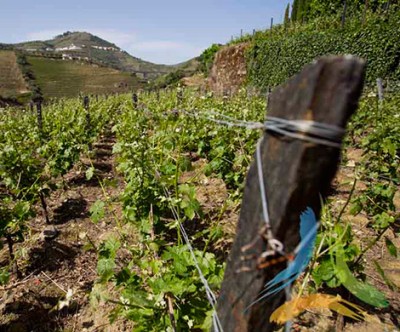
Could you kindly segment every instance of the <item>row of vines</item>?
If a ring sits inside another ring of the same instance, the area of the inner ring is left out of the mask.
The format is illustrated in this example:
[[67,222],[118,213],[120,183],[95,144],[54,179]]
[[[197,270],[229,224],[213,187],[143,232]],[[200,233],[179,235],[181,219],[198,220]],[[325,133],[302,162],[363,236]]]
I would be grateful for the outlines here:
[[[240,208],[246,174],[261,132],[223,125],[211,120],[218,114],[247,121],[264,121],[266,105],[264,98],[247,96],[244,90],[231,98],[216,98],[210,93],[203,95],[187,90],[140,94],[138,99],[123,95],[99,101],[90,106],[90,117],[78,100],[60,101],[45,108],[42,129],[38,128],[36,114],[22,110],[6,109],[0,115],[0,236],[9,247],[10,255],[9,265],[1,267],[0,282],[7,283],[11,272],[17,273],[13,244],[22,240],[40,200],[62,184],[62,176],[67,173],[83,154],[88,154],[91,146],[105,126],[113,124],[112,130],[117,138],[114,148],[118,171],[125,184],[120,199],[123,213],[116,233],[97,248],[98,260],[97,270],[99,277],[91,292],[92,304],[107,301],[115,306],[110,321],[123,317],[134,322],[136,331],[210,330],[212,322],[212,309],[207,299],[204,287],[181,230],[181,224],[186,229],[193,246],[197,263],[213,291],[217,294],[223,278],[224,265],[234,233],[225,217]],[[334,195],[326,202],[313,261],[297,291],[312,293],[324,291],[353,293],[345,284],[332,257],[340,257],[350,269],[354,279],[364,280],[365,256],[383,241],[390,255],[397,257],[398,249],[392,239],[392,233],[398,233],[399,207],[394,204],[399,192],[400,126],[398,107],[400,98],[398,94],[388,95],[383,102],[378,102],[375,94],[364,94],[358,111],[349,125],[342,162],[345,168],[349,149],[362,151],[362,157],[354,164],[353,185],[345,203],[337,205]],[[223,203],[206,207],[198,195],[214,178],[221,182],[224,188]],[[368,237],[358,239],[348,216],[361,214],[368,219]],[[93,222],[99,222],[111,202],[105,197],[95,202],[90,209]],[[377,261],[375,267],[388,289],[398,289]],[[366,303],[366,310],[374,309]]]
[[[226,245],[221,251],[221,243],[229,243],[234,235],[228,232],[224,219],[229,209],[240,206],[245,178],[260,132],[221,125],[210,120],[216,113],[247,121],[262,121],[265,116],[265,100],[256,97],[248,99],[243,92],[231,99],[216,99],[210,94],[201,97],[187,90],[183,96],[178,92],[142,94],[136,106],[126,97],[113,130],[118,138],[114,149],[118,162],[118,169],[127,184],[121,198],[126,223],[133,224],[138,233],[132,239],[132,234],[122,230],[121,238],[112,238],[104,243],[99,255],[98,270],[100,279],[92,294],[94,299],[112,301],[116,306],[111,319],[122,317],[134,321],[137,331],[210,330],[212,309],[206,297],[204,288],[180,229],[180,223],[187,229],[195,250],[195,255],[201,269],[213,290],[217,293],[221,283],[228,250]],[[322,225],[312,266],[307,272],[305,280],[297,289],[301,292],[331,291],[359,296],[340,275],[336,261],[344,261],[356,280],[364,280],[365,255],[383,238],[390,254],[397,257],[397,248],[388,235],[391,231],[396,232],[396,222],[400,216],[394,202],[399,186],[400,130],[398,118],[399,95],[390,96],[380,105],[375,94],[364,96],[357,114],[350,124],[343,154],[343,168],[347,162],[347,150],[352,149],[363,151],[363,155],[354,168],[354,187],[348,194],[347,202],[337,206],[334,195],[326,204],[322,218]],[[212,210],[203,211],[203,205],[198,199],[198,192],[205,183],[198,181],[199,173],[207,179],[222,179],[229,194],[225,203]],[[356,237],[348,216],[362,214],[369,220],[369,234],[362,239]],[[386,275],[379,262],[375,262],[375,267],[388,288],[393,290],[397,287]],[[119,294],[107,294],[106,287],[109,283],[116,285]],[[362,298],[370,310],[375,302],[367,297]],[[364,183],[361,190],[355,189],[357,181]],[[107,202],[96,202],[99,207],[107,206]],[[129,258],[120,256],[127,250],[130,254]],[[379,306],[388,306],[384,300]]]
[[[111,105],[105,101],[97,103],[93,107],[89,116],[78,100],[66,101],[61,99],[58,103],[44,106],[42,115],[38,116],[36,112],[19,109],[6,109],[1,111],[0,116],[0,237],[5,239],[10,255],[9,265],[0,267],[0,284],[6,283],[10,276],[10,270],[19,275],[17,260],[14,250],[14,244],[23,241],[24,237],[27,232],[27,221],[38,213],[46,215],[46,222],[50,223],[46,209],[46,199],[52,191],[62,186],[62,176],[68,172],[80,158],[82,153],[88,153],[90,144],[94,141],[109,120],[109,109]],[[43,211],[37,208],[38,201]],[[3,247],[3,240],[0,244]]]

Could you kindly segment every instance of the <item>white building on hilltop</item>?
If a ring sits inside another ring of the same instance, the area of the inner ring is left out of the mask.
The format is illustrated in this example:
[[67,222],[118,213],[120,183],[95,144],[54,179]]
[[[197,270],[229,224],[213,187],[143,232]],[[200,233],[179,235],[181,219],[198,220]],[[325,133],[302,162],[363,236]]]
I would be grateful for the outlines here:
[[56,48],[55,50],[56,52],[65,51],[75,51],[82,50],[82,48],[73,44],[72,44],[69,46],[60,48]]

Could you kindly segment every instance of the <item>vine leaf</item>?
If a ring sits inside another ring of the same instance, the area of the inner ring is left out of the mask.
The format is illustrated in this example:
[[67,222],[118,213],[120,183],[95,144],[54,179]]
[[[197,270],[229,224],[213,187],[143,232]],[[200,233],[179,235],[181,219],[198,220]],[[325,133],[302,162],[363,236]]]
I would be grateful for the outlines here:
[[86,175],[86,179],[89,181],[93,178],[95,170],[94,167],[89,167],[91,168],[88,168],[85,175]]
[[387,248],[390,255],[396,258],[398,257],[397,250],[397,249],[394,243],[387,237],[385,237],[385,243]]
[[339,279],[345,288],[349,290],[352,294],[364,302],[378,308],[386,308],[389,304],[384,294],[371,285],[357,280],[351,272],[345,261],[344,256],[343,250],[336,250],[336,262],[335,267],[337,274],[338,279]]
[[104,217],[105,213],[104,209],[105,205],[104,201],[98,200],[91,206],[90,210],[91,216],[91,218],[94,223],[97,223]]

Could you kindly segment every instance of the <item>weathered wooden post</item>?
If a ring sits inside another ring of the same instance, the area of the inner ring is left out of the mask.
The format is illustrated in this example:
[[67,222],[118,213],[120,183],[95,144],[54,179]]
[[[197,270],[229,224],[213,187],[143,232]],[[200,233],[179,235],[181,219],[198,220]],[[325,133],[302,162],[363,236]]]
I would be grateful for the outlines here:
[[[273,133],[266,132],[260,146],[263,177],[273,234],[284,244],[286,252],[292,252],[299,241],[299,215],[310,206],[318,217],[321,208],[320,197],[326,197],[332,180],[337,169],[340,155],[340,149],[308,142],[298,139],[293,139]],[[260,302],[245,311],[248,306],[256,300],[267,282],[273,278],[285,265],[275,265],[263,270],[256,268],[257,260],[244,261],[240,258],[244,255],[243,248],[253,242],[255,243],[250,253],[258,257],[266,250],[266,243],[259,234],[265,224],[262,215],[262,206],[258,173],[256,162],[254,160],[247,176],[242,206],[235,239],[228,261],[222,286],[217,305],[217,312],[224,331],[255,331],[259,332],[272,331],[274,325],[268,321],[271,313],[286,300],[283,291],[268,299]],[[348,56],[324,58],[309,66],[283,86],[276,88],[270,96],[268,108],[268,116],[291,120],[308,120],[344,128],[349,118],[356,109],[363,83],[364,71],[364,62],[356,58]],[[245,266],[251,267],[249,272],[238,271]]]
[[132,102],[135,109],[137,108],[138,104],[138,95],[135,93],[133,93],[132,96]]
[[378,78],[377,81],[378,98],[380,105],[383,102],[384,98],[384,93],[383,82],[381,78]]
[[347,6],[347,2],[348,1],[344,0],[343,5],[343,10],[341,24],[342,28],[344,28],[346,19]]
[[86,112],[86,115],[87,129],[90,129],[90,110],[89,112],[90,104],[90,100],[88,96],[85,96],[83,99],[83,106]]
[[180,106],[182,104],[183,100],[183,88],[178,88],[177,93],[177,106]]
[[42,111],[42,105],[41,101],[37,101],[36,104],[37,115],[38,127],[40,133],[42,133],[43,126]]

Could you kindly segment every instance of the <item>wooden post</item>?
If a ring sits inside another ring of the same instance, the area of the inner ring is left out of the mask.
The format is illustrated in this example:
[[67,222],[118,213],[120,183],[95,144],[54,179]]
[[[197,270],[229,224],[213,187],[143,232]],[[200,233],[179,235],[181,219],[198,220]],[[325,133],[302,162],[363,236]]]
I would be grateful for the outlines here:
[[90,100],[88,96],[85,96],[83,99],[83,104],[84,108],[86,111],[86,117],[87,125],[87,129],[90,129],[90,114],[89,110],[90,106]]
[[272,30],[273,26],[273,25],[274,20],[272,16],[271,19],[270,30]]
[[38,127],[41,134],[42,132],[43,127],[42,110],[42,106],[41,101],[37,101],[36,103],[37,115]]
[[183,100],[183,88],[178,88],[177,95],[177,106],[180,106],[182,104]]
[[377,81],[378,98],[378,99],[380,103],[382,103],[384,99],[384,93],[383,82],[381,78],[378,78]]
[[243,29],[241,29],[240,36],[242,39],[243,35]]
[[[261,144],[261,160],[263,167],[263,177],[273,234],[284,244],[286,252],[294,250],[299,241],[299,215],[310,206],[318,217],[321,208],[320,197],[326,197],[332,180],[336,172],[340,156],[340,149],[310,143],[296,139],[291,139],[274,134],[266,133]],[[235,239],[228,261],[222,286],[217,305],[217,311],[224,331],[257,332],[272,331],[274,325],[268,321],[271,313],[286,300],[283,291],[268,299],[256,304],[246,311],[247,307],[256,300],[267,282],[286,266],[276,265],[263,270],[256,269],[256,260],[245,261],[241,260],[243,255],[242,248],[256,240],[255,244],[250,254],[258,256],[266,250],[266,244],[259,233],[265,224],[262,215],[259,181],[256,164],[254,160],[247,176],[242,206]],[[270,96],[268,115],[290,120],[311,120],[344,128],[349,118],[356,109],[363,83],[364,71],[364,62],[356,58],[348,56],[324,58],[309,66],[283,86],[276,88]],[[251,268],[250,272],[237,271],[246,266]]]
[[344,0],[343,6],[343,10],[341,24],[342,28],[344,28],[346,19],[347,6],[347,2],[348,1]]
[[132,100],[134,108],[136,109],[138,105],[138,95],[135,93],[133,93],[132,96]]

